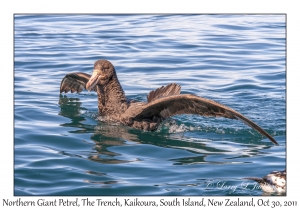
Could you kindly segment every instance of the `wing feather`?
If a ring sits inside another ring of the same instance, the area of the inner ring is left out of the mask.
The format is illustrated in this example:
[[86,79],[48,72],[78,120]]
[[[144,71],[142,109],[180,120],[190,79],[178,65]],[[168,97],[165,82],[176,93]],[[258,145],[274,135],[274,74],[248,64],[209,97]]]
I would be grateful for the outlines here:
[[150,102],[155,100],[159,98],[165,97],[167,96],[180,94],[181,88],[181,86],[177,84],[173,83],[172,83],[165,86],[161,86],[163,87],[157,88],[157,89],[150,92],[147,97],[147,101]]
[[[64,92],[66,93],[70,91],[71,91],[71,93],[77,92],[79,93],[84,89],[86,89],[86,84],[89,80],[91,76],[91,75],[85,73],[79,72],[75,72],[77,73],[70,73],[65,76],[61,82],[60,89],[60,93]],[[96,91],[96,85],[92,90]]]
[[154,116],[160,116],[164,118],[176,115],[183,114],[196,114],[204,116],[223,117],[231,119],[236,119],[241,121],[254,129],[263,135],[269,138],[274,144],[278,145],[277,141],[269,134],[259,126],[244,116],[240,113],[222,104],[216,102],[212,100],[189,94],[182,94],[178,95],[173,95],[166,97],[156,99],[147,104],[143,108],[135,117],[138,118],[142,118]]

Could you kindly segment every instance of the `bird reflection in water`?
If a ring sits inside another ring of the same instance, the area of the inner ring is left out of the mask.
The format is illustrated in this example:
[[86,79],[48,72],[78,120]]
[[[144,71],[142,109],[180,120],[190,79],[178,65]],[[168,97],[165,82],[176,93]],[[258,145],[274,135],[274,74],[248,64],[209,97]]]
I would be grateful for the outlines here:
[[100,163],[114,164],[131,162],[137,160],[126,160],[116,159],[113,157],[122,156],[119,154],[111,151],[107,148],[114,146],[118,146],[125,145],[127,141],[137,141],[138,139],[136,135],[128,133],[128,129],[124,126],[109,125],[99,122],[98,125],[89,125],[84,123],[87,117],[96,118],[98,114],[87,112],[87,109],[83,108],[79,98],[70,98],[61,95],[59,100],[60,110],[59,115],[69,118],[72,122],[62,124],[59,126],[68,127],[74,127],[79,129],[68,132],[73,133],[92,133],[90,138],[95,144],[94,148],[95,152],[87,158]]

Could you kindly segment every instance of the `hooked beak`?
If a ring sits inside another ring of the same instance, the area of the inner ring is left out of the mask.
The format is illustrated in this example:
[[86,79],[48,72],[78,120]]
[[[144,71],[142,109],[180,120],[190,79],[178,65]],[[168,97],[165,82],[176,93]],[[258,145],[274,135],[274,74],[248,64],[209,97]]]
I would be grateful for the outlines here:
[[95,70],[94,70],[91,77],[87,83],[86,85],[86,89],[89,91],[90,91],[97,85],[101,78],[101,74],[100,76],[99,71]]

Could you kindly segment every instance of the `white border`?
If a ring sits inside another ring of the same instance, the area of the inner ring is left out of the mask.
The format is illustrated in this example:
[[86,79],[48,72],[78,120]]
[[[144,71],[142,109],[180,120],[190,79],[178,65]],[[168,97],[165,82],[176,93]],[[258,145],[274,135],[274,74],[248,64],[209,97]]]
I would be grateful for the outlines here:
[[[16,13],[286,13],[287,15],[287,127],[287,153],[288,163],[287,167],[288,175],[288,197],[272,197],[271,200],[299,200],[297,193],[299,187],[298,174],[300,174],[297,152],[299,142],[298,135],[299,125],[297,121],[299,118],[299,82],[299,61],[300,57],[298,52],[300,48],[299,43],[300,38],[299,27],[300,23],[299,11],[297,1],[252,0],[248,1],[233,0],[229,1],[220,0],[200,1],[193,0],[177,1],[164,1],[160,0],[144,1],[133,0],[119,1],[115,0],[97,1],[91,1],[87,0],[83,1],[70,1],[37,1],[29,0],[25,1],[12,1],[2,2],[0,11],[1,33],[0,39],[1,65],[1,106],[2,113],[1,124],[1,129],[4,133],[1,139],[1,153],[0,205],[2,210],[8,207],[2,207],[4,198],[14,200],[19,197],[13,197],[13,131],[14,127],[13,120],[13,105],[14,101],[13,96],[13,14]],[[142,197],[144,200],[149,199],[154,199],[158,201],[161,197]],[[24,197],[25,200],[36,200],[40,197]],[[170,207],[166,209],[175,208],[183,208],[181,207]],[[222,199],[222,197],[216,197],[216,199]]]

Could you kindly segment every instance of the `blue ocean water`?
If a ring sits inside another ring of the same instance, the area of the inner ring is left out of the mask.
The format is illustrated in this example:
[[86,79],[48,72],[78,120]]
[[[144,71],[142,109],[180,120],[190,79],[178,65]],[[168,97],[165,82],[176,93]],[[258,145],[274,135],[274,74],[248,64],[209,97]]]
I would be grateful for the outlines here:
[[[252,182],[246,181],[244,177],[261,177],[274,170],[283,170],[286,166],[286,34],[285,15],[15,15],[14,20],[14,195],[217,195],[260,195],[265,194]],[[277,140],[280,145],[275,147],[269,140],[239,121],[220,118],[209,118],[193,115],[179,115],[168,120],[154,132],[146,132],[120,125],[107,124],[97,121],[97,98],[95,92],[68,93],[60,95],[59,90],[61,80],[67,73],[80,71],[91,74],[94,62],[99,59],[108,59],[114,64],[119,79],[127,96],[135,100],[146,101],[147,93],[163,85],[176,82],[182,86],[182,93],[188,93],[211,99],[224,104],[240,112],[261,126]]]

